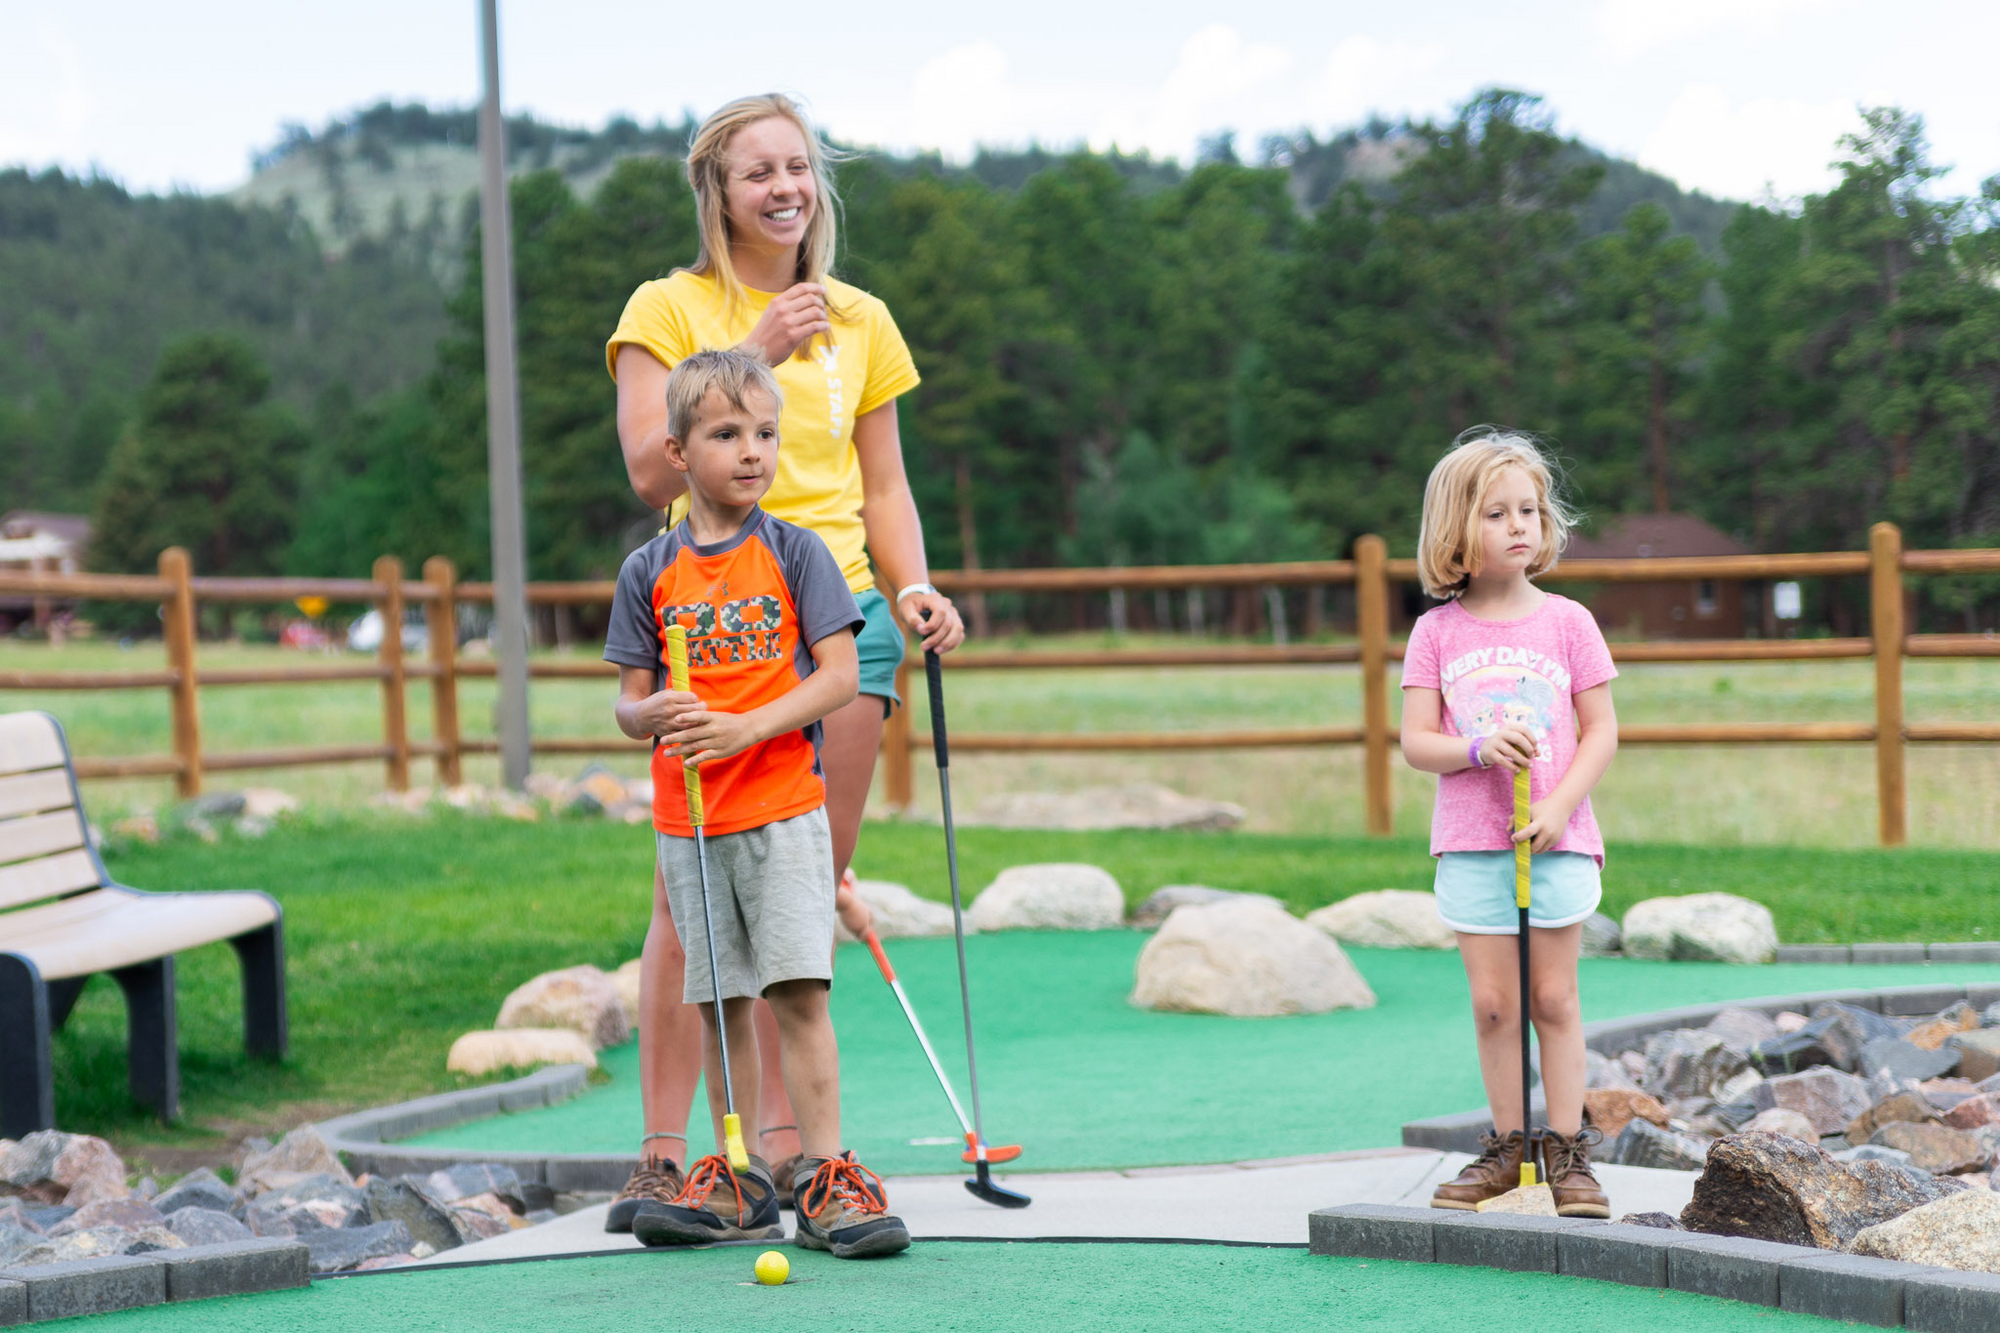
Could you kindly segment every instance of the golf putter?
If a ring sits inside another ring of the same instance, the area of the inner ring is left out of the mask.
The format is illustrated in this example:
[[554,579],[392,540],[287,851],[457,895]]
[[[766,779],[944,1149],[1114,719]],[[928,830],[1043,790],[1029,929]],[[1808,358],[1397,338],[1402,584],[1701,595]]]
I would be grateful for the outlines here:
[[975,1196],[1001,1207],[1020,1208],[1031,1204],[1030,1197],[994,1184],[990,1175],[990,1155],[983,1135],[965,954],[963,919],[948,768],[948,750],[940,657],[934,651],[926,650],[925,659],[932,726],[932,737],[940,789],[966,1040],[970,1094],[973,1108],[971,1147],[974,1155],[975,1178],[964,1181],[966,1189]]
[[[719,969],[713,936],[713,921],[706,864],[701,780],[697,770],[682,765],[689,819],[697,849],[704,929],[711,974],[711,987],[716,1020],[725,1108],[723,1123],[726,1157],[733,1171],[748,1170],[749,1160],[734,1102],[724,1001],[720,994]],[[675,691],[689,691],[689,668],[685,627],[676,624],[666,627],[670,682]]]
[[[1530,1101],[1531,1070],[1529,1004],[1529,947],[1530,847],[1527,839],[1514,843],[1515,869],[1515,896],[1518,913],[1518,941],[1521,1048],[1521,1083],[1523,1126],[1523,1157],[1520,1169],[1520,1186],[1524,1188],[1537,1184],[1537,1172],[1534,1162]],[[1514,774],[1513,830],[1517,833],[1526,828],[1530,818],[1530,774],[1525,767]]]

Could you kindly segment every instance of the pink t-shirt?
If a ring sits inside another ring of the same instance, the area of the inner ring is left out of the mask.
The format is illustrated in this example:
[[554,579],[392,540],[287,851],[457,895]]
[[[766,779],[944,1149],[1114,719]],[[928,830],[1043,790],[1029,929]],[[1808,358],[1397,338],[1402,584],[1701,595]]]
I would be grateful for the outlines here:
[[[1403,665],[1402,688],[1435,688],[1443,694],[1442,729],[1446,735],[1487,737],[1508,721],[1525,726],[1541,745],[1530,767],[1531,800],[1540,801],[1555,788],[1575,758],[1578,733],[1572,696],[1613,679],[1617,673],[1604,640],[1589,611],[1573,600],[1549,593],[1536,611],[1520,619],[1493,622],[1472,616],[1455,600],[1426,612],[1413,627]],[[1510,849],[1513,806],[1512,774],[1498,766],[1440,774],[1432,828],[1432,853]],[[1555,850],[1592,854],[1602,866],[1604,848],[1587,796],[1576,808]]]

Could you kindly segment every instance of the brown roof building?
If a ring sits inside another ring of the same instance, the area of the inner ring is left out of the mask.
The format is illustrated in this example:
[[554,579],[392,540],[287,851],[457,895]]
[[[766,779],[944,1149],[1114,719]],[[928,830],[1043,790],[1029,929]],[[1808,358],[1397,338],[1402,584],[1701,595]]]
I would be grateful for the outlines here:
[[[1571,585],[1572,594],[1588,605],[1606,634],[1622,638],[1736,638],[1768,632],[1765,611],[1767,592],[1762,580],[1705,579],[1670,582]],[[1564,555],[1572,559],[1692,557],[1753,554],[1752,549],[1692,514],[1624,514],[1607,520],[1595,536],[1577,534]]]

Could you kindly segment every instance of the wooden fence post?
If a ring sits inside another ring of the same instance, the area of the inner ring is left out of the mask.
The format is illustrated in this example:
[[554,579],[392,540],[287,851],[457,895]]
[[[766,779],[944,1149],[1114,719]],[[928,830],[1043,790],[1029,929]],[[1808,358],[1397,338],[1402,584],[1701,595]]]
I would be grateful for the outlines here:
[[1359,537],[1355,543],[1357,616],[1362,671],[1366,824],[1369,835],[1387,836],[1393,833],[1393,811],[1390,778],[1389,735],[1389,704],[1387,688],[1388,583],[1386,573],[1386,546],[1382,538],[1372,534]]
[[177,546],[164,549],[158,558],[157,573],[173,585],[162,608],[164,638],[169,668],[176,674],[170,689],[173,747],[180,766],[175,779],[177,795],[184,800],[200,795],[203,788],[195,638],[196,620],[190,556],[185,549]]
[[1902,536],[1897,526],[1883,521],[1871,527],[1871,616],[1876,696],[1876,755],[1879,813],[1879,838],[1883,846],[1902,846],[1907,840],[1903,674],[1905,642]]
[[911,727],[909,716],[911,672],[907,659],[897,664],[894,677],[895,690],[904,703],[891,712],[885,723],[882,742],[885,794],[888,804],[899,812],[906,811],[913,802],[912,754],[910,745]]
[[433,556],[424,564],[424,576],[437,595],[425,606],[430,659],[437,672],[432,677],[433,737],[439,748],[435,757],[435,778],[441,787],[455,787],[461,784],[461,747],[457,691],[455,621],[456,576],[454,563],[444,556]]
[[400,560],[393,556],[382,556],[374,564],[371,577],[385,588],[377,608],[382,618],[382,636],[378,650],[378,660],[386,673],[382,681],[385,742],[390,751],[386,764],[386,777],[390,791],[407,792],[409,784],[409,745],[406,715],[405,680],[402,645],[403,598],[401,593],[402,567]]

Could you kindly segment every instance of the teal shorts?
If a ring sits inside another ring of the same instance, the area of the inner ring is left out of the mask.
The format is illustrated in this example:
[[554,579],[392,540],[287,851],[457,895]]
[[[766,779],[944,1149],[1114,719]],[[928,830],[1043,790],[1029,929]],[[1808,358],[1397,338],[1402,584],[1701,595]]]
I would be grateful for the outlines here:
[[[1446,925],[1458,932],[1483,935],[1517,935],[1519,914],[1515,899],[1515,854],[1511,851],[1464,851],[1439,854],[1434,888],[1439,914]],[[1531,857],[1529,923],[1534,928],[1561,928],[1584,920],[1596,910],[1602,897],[1598,863],[1592,855],[1557,851]]]
[[885,717],[891,707],[901,702],[895,686],[895,673],[906,652],[905,638],[889,602],[879,591],[872,589],[855,595],[865,623],[856,640],[859,663],[859,694],[880,697],[884,702]]

